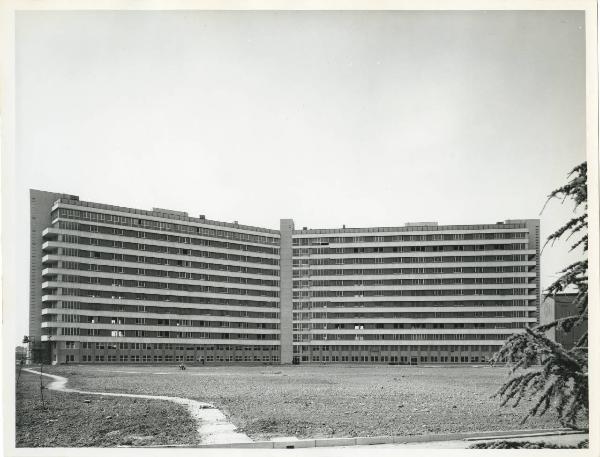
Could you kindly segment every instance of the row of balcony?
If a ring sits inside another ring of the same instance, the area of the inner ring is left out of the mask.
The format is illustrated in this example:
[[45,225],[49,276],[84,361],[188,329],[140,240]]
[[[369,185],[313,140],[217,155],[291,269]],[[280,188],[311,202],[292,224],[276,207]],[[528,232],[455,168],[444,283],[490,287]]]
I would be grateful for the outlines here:
[[91,284],[73,283],[53,281],[46,281],[42,283],[42,289],[46,291],[59,288],[70,289],[74,289],[90,292],[93,299],[93,291],[102,291],[112,293],[114,298],[118,298],[119,293],[132,293],[137,294],[141,293],[155,295],[165,295],[179,297],[220,298],[225,296],[233,300],[261,301],[268,302],[279,302],[279,298],[276,296],[250,295],[225,292],[224,293],[204,292],[197,292],[167,289],[159,289],[139,287],[129,287],[107,286]]
[[[63,275],[74,276],[82,278],[100,278],[109,280],[120,281],[150,282],[154,283],[188,285],[198,286],[228,287],[235,288],[235,286],[242,287],[249,290],[264,291],[279,291],[278,281],[272,280],[267,280],[270,282],[275,282],[275,285],[271,285],[255,284],[243,282],[220,282],[207,280],[193,279],[185,279],[157,276],[147,276],[116,273],[87,271],[73,270],[61,268],[44,268],[41,275],[51,281],[56,281],[56,275]],[[87,284],[83,282],[78,283],[69,282],[68,284]],[[262,279],[259,281],[268,281]],[[114,282],[112,285],[117,286]]]
[[[192,243],[185,243],[157,240],[141,237],[132,237],[94,232],[84,232],[54,228],[50,227],[45,229],[42,233],[43,239],[53,240],[56,241],[62,236],[69,236],[78,238],[77,244],[83,246],[93,246],[95,245],[83,240],[100,240],[112,242],[117,242],[138,245],[142,244],[146,246],[186,250],[197,249],[208,252],[241,255],[240,253],[251,254],[261,257],[275,259],[279,258],[279,254],[263,252],[250,249],[231,248],[215,247]],[[279,248],[269,247],[268,250],[276,250]],[[248,243],[247,247],[255,247]]]
[[[96,245],[82,245],[74,243],[61,242],[57,241],[45,241],[42,245],[43,251],[47,253],[58,250],[58,248],[74,249],[94,253],[99,253],[125,255],[140,257],[158,257],[162,259],[176,260],[186,261],[200,259],[210,259],[211,262],[218,263],[244,266],[253,265],[259,265],[263,268],[279,269],[278,262],[278,258],[269,258],[246,256],[235,254],[222,254],[228,256],[236,256],[231,258],[226,258],[212,257],[207,255],[177,254],[130,249],[115,247],[107,247]],[[201,253],[212,253],[209,251],[198,251]]]
[[[259,334],[264,335],[271,334],[279,334],[279,328],[250,328],[222,326],[188,326],[166,325],[139,324],[129,323],[123,324],[109,323],[68,322],[46,321],[41,322],[41,328],[68,328],[124,331],[142,331],[165,332],[219,333],[252,334]],[[118,322],[118,318],[113,321]],[[279,324],[269,324],[273,326]],[[210,323],[215,325],[215,322]]]
[[[189,262],[183,265],[173,265],[105,259],[92,257],[69,256],[61,254],[47,254],[42,257],[42,265],[49,267],[56,267],[59,262],[66,263],[75,263],[85,269],[82,271],[99,271],[102,267],[106,267],[116,269],[129,269],[179,273],[189,273],[222,275],[225,274],[230,277],[264,280],[272,280],[279,277],[279,270],[258,268],[250,267],[246,264],[241,263],[237,265],[221,263]],[[90,269],[92,266],[94,270]]]
[[118,318],[146,318],[180,320],[219,321],[257,323],[279,323],[280,319],[276,317],[252,317],[221,315],[199,314],[182,314],[164,313],[116,311],[106,311],[94,309],[79,309],[57,308],[42,308],[42,315],[69,315],[92,316],[98,316],[109,317],[118,316]]
[[265,312],[266,310],[279,312],[279,303],[271,302],[249,302],[250,304],[244,304],[226,303],[228,302],[220,297],[216,298],[224,303],[202,303],[180,302],[175,300],[155,301],[148,301],[144,302],[141,298],[120,298],[116,296],[110,297],[78,296],[57,294],[42,294],[42,303],[52,303],[58,301],[73,301],[85,303],[97,303],[119,305],[130,305],[138,307],[159,307],[197,309],[227,310]]

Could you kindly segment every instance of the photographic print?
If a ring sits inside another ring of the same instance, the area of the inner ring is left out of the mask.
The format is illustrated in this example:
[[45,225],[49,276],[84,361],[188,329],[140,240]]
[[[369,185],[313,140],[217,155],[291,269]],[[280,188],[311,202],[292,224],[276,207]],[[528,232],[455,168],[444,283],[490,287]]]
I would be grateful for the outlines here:
[[3,154],[3,273],[5,364],[5,442],[12,455],[87,451],[81,448],[118,448],[136,452],[223,448],[242,453],[257,448],[286,453],[398,453],[426,449],[590,449],[591,430],[588,367],[588,276],[597,300],[597,266],[588,269],[588,252],[597,255],[597,213],[588,230],[588,210],[597,212],[597,160],[596,65],[596,2],[542,9],[511,3],[488,10],[482,1],[475,8],[417,9],[322,8],[192,9],[88,9],[16,8],[12,11],[13,61],[9,71],[14,91],[9,139]]

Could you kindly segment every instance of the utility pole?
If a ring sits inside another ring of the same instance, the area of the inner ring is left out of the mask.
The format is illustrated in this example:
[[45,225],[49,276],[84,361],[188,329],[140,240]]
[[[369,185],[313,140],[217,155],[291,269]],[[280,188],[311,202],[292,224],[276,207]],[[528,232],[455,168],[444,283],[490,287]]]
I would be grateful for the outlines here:
[[44,359],[40,358],[40,392],[41,398],[42,410],[44,410],[45,409],[44,404],[43,385],[43,380],[42,382],[43,376],[43,360]]
[[[44,391],[43,382],[43,369],[44,357],[43,350],[41,350],[40,353],[40,390],[42,406],[42,410],[46,409],[45,408],[44,397],[43,389]],[[50,352],[51,350],[51,335],[48,335],[48,344],[50,348]],[[51,359],[51,355],[50,358]],[[50,361],[51,364],[51,360]]]
[[27,344],[27,348],[25,352],[26,353],[21,356],[21,359],[19,363],[19,369],[16,383],[18,384],[23,366],[28,355],[30,350],[30,337],[26,335],[23,338],[22,342],[23,344]]

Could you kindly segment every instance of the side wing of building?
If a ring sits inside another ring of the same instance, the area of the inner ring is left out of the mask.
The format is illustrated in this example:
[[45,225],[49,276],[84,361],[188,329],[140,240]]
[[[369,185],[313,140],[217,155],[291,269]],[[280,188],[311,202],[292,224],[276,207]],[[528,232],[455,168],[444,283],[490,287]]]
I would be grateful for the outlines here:
[[451,363],[486,362],[508,336],[538,322],[539,302],[539,220],[526,220],[486,225],[440,226],[434,223],[408,224],[404,227],[330,230],[300,230],[294,232],[293,258],[294,358],[299,362]]
[[188,217],[186,213],[156,209],[148,211],[91,203],[63,197],[54,200],[43,224],[36,227],[41,233],[41,259],[32,258],[32,265],[40,265],[40,300],[31,309],[41,320],[41,339],[52,346],[52,361],[56,363],[75,362],[279,362],[279,235],[277,231]]
[[44,230],[50,226],[51,222],[51,208],[56,200],[68,196],[63,194],[30,189],[30,257],[29,320],[29,337],[38,344],[41,340],[42,300],[42,279],[43,235]]

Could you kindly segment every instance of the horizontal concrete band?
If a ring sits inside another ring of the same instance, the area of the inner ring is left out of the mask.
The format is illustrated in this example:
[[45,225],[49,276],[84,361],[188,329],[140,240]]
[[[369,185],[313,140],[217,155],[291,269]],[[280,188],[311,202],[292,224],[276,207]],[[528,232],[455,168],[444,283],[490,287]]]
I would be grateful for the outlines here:
[[[79,322],[68,322],[48,321],[41,324],[41,328],[68,328],[91,329],[132,331],[136,330],[151,331],[167,331],[178,332],[201,333],[224,333],[249,334],[280,334],[279,329],[265,328],[216,327],[216,326],[211,327],[177,326],[134,324],[121,324],[99,323],[98,324]],[[119,316],[117,312],[112,314]]]
[[[174,235],[170,233],[164,235],[176,236],[180,238],[188,238],[190,241],[186,242],[181,241],[156,239],[151,237],[142,236],[114,234],[95,231],[86,231],[48,227],[42,233],[44,239],[50,238],[50,235],[66,235],[111,241],[142,244],[165,247],[166,246],[175,248],[188,249],[195,246],[205,248],[208,250],[217,250],[213,252],[250,252],[262,255],[277,257],[279,253],[270,253],[259,250],[245,249],[240,248],[243,246],[247,246],[272,250],[279,250],[278,244],[266,243],[262,244],[233,239],[208,239],[196,233],[188,233],[180,235]],[[503,239],[504,243],[488,243],[497,245],[504,244],[523,244],[523,239]],[[200,241],[214,241],[218,243],[227,244],[226,247],[191,242],[192,239]],[[144,229],[138,228],[127,229],[122,227],[117,228],[125,230],[144,233],[144,232],[153,233]],[[82,222],[87,225],[101,225],[99,224],[89,224]],[[230,246],[235,244],[235,248]],[[55,241],[51,239],[48,241]]]
[[[137,262],[115,259],[105,259],[93,257],[85,257],[63,254],[47,254],[42,256],[42,264],[61,260],[64,261],[70,261],[95,265],[106,265],[133,268],[155,269],[161,267],[169,271],[188,272],[201,272],[212,271],[230,274],[229,270],[218,269],[211,266],[215,265],[228,266],[247,267],[256,269],[269,270],[269,273],[252,273],[259,275],[264,275],[267,277],[279,276],[279,266],[266,265],[265,268],[250,265],[246,262],[234,261],[224,261],[210,257],[208,260],[194,262],[212,265],[207,268],[191,267],[180,265],[168,265],[163,263],[159,264],[144,262]],[[507,261],[506,265],[503,262],[502,266],[520,266],[523,263],[517,263],[517,265],[510,265]],[[182,260],[180,259],[169,259],[172,260]],[[232,274],[241,272],[231,272]]]
[[345,446],[387,444],[397,444],[440,441],[475,440],[507,438],[516,438],[572,434],[584,433],[584,431],[564,428],[560,429],[534,429],[528,430],[494,431],[425,435],[397,436],[356,437],[352,438],[326,438],[302,440],[276,441],[259,441],[251,443],[233,443],[217,445],[200,445],[197,447],[222,448],[267,448],[271,449],[286,448],[299,448]]
[[[254,301],[277,304],[279,303],[279,297],[265,295],[243,294],[195,291],[195,292],[172,289],[164,289],[137,287],[121,286],[105,286],[93,284],[88,284],[52,281],[46,281],[41,284],[42,289],[73,289],[78,291],[97,292],[107,292],[112,293],[111,297],[116,298],[122,293],[144,294],[148,295],[168,297],[184,297],[203,298],[226,299],[233,300]],[[71,295],[71,297],[82,297],[78,300],[82,300],[89,296],[81,295]],[[154,300],[144,299],[147,301],[154,302],[159,300]],[[247,289],[237,288],[236,290],[243,291]],[[95,294],[91,294],[91,298],[95,298]],[[44,295],[52,295],[44,293]]]
[[[159,264],[153,264],[119,260],[114,260],[75,256],[71,256],[63,254],[47,254],[42,257],[42,263],[43,265],[53,262],[63,261],[68,262],[74,262],[83,264],[103,266],[113,266],[117,267],[150,270],[159,270],[179,273],[180,272],[204,274],[226,274],[227,276],[253,279],[260,279],[278,277],[279,273],[278,269],[269,269],[269,273],[246,273],[239,271],[233,271],[208,267],[206,268]],[[481,273],[478,275],[490,274],[490,277],[513,277],[523,277],[529,274],[524,272],[506,272],[504,273]],[[241,262],[237,262],[241,265],[231,265],[223,263],[212,262],[207,261],[205,262],[195,262],[209,265],[230,266],[248,267],[247,263]],[[250,267],[254,269],[260,270],[260,268]],[[460,274],[464,276],[469,273]],[[115,274],[121,274],[116,271]]]
[[[279,247],[279,235],[266,237],[264,234],[254,234],[237,231],[228,231],[235,236],[227,236],[224,231],[222,236],[217,236],[216,231],[212,236],[210,233],[211,228],[203,227],[199,227],[209,231],[208,233],[204,231],[198,233],[198,227],[193,227],[191,231],[176,231],[147,226],[135,225],[123,225],[104,220],[94,220],[79,218],[71,218],[58,216],[51,221],[52,226],[42,231],[42,236],[45,237],[57,230],[73,230],[77,232],[87,234],[101,232],[55,228],[57,223],[61,222],[66,223],[77,223],[93,227],[99,227],[110,228],[120,230],[112,235],[125,236],[124,231],[133,232],[139,232],[147,234],[156,234],[184,238],[191,238],[228,243],[242,243],[246,245],[275,247]],[[527,240],[519,236],[518,238],[495,238],[492,240],[497,240],[501,239],[509,241],[519,240]],[[244,235],[248,235],[258,238],[265,238],[261,241],[256,239],[252,240],[243,238]],[[136,236],[131,236],[132,239],[145,239],[143,236],[138,238],[137,233]],[[235,235],[241,235],[241,238]]]
[[[276,258],[268,258],[246,254],[220,253],[224,255],[236,255],[240,259],[218,258],[207,256],[184,254],[172,254],[163,252],[115,247],[111,247],[96,245],[87,245],[72,243],[53,241],[46,241],[42,243],[42,251],[54,250],[59,248],[70,249],[75,249],[88,252],[127,255],[138,257],[159,257],[163,259],[176,260],[184,260],[198,262],[209,262],[199,259],[210,259],[210,263],[216,263],[228,265],[232,265],[249,266],[255,268],[266,268],[276,270],[280,270],[277,263],[262,262],[261,260],[269,260],[276,261]],[[205,250],[197,250],[198,252],[215,254],[217,253]],[[48,252],[47,255],[60,255],[53,252]],[[492,253],[495,251],[485,251]]]
[[[56,294],[47,294],[42,296],[42,302],[69,301],[73,301],[85,304],[95,303],[134,306],[146,306],[172,308],[183,308],[203,310],[203,309],[214,310],[220,310],[268,312],[279,312],[279,303],[269,302],[265,302],[268,306],[236,305],[201,303],[187,303],[169,300],[161,301],[156,301],[136,299],[124,299],[101,297],[79,296]],[[520,310],[516,306],[515,311]],[[505,309],[508,311],[514,310],[512,309]],[[60,310],[66,308],[56,308]]]
[[[153,283],[168,284],[191,285],[200,285],[232,288],[236,285],[249,289],[256,290],[279,290],[279,285],[270,285],[239,282],[218,281],[188,278],[180,278],[161,276],[138,275],[115,272],[99,272],[87,270],[56,268],[50,268],[42,269],[42,276],[45,277],[57,275],[72,276],[102,279],[112,281],[134,281],[140,283]],[[527,283],[495,283],[491,285],[515,286],[521,287]],[[58,280],[67,284],[82,284],[86,285],[94,283],[68,281]],[[262,280],[276,282],[274,278],[259,278]],[[152,287],[140,286],[146,288]],[[480,284],[483,285],[489,285],[491,284]],[[111,285],[116,287],[116,284]]]
[[216,344],[231,345],[252,346],[256,345],[279,346],[280,342],[276,339],[272,340],[244,339],[222,339],[200,338],[182,338],[160,337],[119,337],[103,336],[81,335],[41,335],[41,341],[53,341],[51,342],[64,341],[93,342],[108,343],[136,343],[145,344],[164,343],[180,345],[218,345]]
[[[213,241],[224,243],[248,245],[258,247],[280,247],[272,242],[259,242],[233,237],[209,235],[192,230],[184,232],[152,228],[147,226],[114,224],[106,221],[98,221],[58,217],[51,222],[75,222],[90,226],[101,226],[135,233],[133,234],[108,233],[70,228],[60,228],[50,227],[43,230],[42,234],[45,238],[50,235],[67,234],[88,237],[92,235],[97,235],[111,239],[130,241],[131,240],[148,240],[152,242],[167,242],[179,244],[194,244],[188,242],[159,240],[144,236],[146,234],[157,234],[189,239]],[[474,245],[527,244],[529,240],[525,237],[503,238],[478,238],[466,239],[462,238],[450,239],[419,239],[409,240],[405,239],[369,241],[349,239],[357,237],[329,237],[330,241],[309,244],[297,242],[293,244],[293,248],[300,252],[297,256],[306,256],[310,252],[320,249],[344,248],[348,249],[356,247],[363,248],[403,246],[450,246],[455,245],[470,246]],[[502,231],[495,230],[491,233],[520,233],[527,234],[527,229],[509,230]],[[388,234],[382,237],[405,236],[423,236],[423,232],[417,232],[410,234],[394,235]],[[345,238],[345,240],[332,240],[330,238]],[[472,230],[461,234],[473,234]],[[239,231],[233,231],[237,234],[245,234]],[[478,234],[485,230],[477,230]],[[256,236],[265,237],[261,234]],[[138,236],[138,232],[143,236]],[[445,235],[452,234],[446,232]],[[456,235],[458,231],[454,231]],[[298,241],[299,237],[295,237]]]

